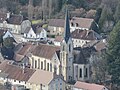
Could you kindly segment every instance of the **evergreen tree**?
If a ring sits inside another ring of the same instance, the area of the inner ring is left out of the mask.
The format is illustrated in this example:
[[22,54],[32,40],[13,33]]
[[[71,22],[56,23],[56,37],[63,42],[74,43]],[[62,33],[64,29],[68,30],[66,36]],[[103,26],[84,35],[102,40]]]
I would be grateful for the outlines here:
[[116,8],[115,15],[114,13],[114,18],[115,22],[118,22],[120,19],[120,3],[119,3]]
[[115,28],[111,31],[108,44],[108,48],[106,56],[107,61],[108,65],[108,71],[111,76],[111,80],[113,84],[115,84],[120,85],[120,21],[113,27]]
[[109,21],[112,20],[113,16],[112,18],[112,10],[108,7],[105,6],[102,11],[101,16],[98,23],[101,30],[100,32],[103,32],[102,27],[103,29],[103,25],[105,24],[105,21]]

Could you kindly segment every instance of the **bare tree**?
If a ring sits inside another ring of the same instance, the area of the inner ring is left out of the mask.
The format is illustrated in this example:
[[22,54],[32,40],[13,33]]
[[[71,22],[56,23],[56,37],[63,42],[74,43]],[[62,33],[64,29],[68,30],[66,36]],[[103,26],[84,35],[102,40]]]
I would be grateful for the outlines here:
[[33,0],[29,0],[28,11],[28,16],[29,20],[32,20],[33,16],[34,9],[33,4]]

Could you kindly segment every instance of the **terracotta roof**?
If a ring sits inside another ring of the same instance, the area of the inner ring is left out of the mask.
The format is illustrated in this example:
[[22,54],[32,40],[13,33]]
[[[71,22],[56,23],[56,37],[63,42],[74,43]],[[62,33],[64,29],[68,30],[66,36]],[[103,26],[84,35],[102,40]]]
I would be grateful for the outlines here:
[[30,53],[31,48],[32,50],[33,45],[28,43],[27,43],[25,44],[24,44],[22,48],[17,52],[17,54],[24,55],[26,55],[29,51]]
[[[31,52],[35,45],[33,45],[29,43],[25,43],[24,45],[23,43],[21,47],[20,43],[18,47],[16,47],[17,51],[16,49],[15,52],[13,59],[16,61],[21,61],[25,56],[29,56],[27,55]],[[18,48],[18,49],[17,50],[17,48]]]
[[[30,83],[32,83],[40,85],[40,84],[44,85],[48,85],[50,82],[54,77],[54,76],[53,72],[50,72],[38,69],[38,70],[35,71],[33,75],[32,75],[28,81]],[[37,78],[36,79],[36,77],[37,77]]]
[[100,41],[94,45],[95,49],[98,51],[100,51],[106,49],[107,44],[106,46],[107,43],[102,40]]
[[49,22],[48,26],[49,26],[62,27],[64,27],[64,24],[65,20],[63,19],[50,19]]
[[77,22],[78,26],[78,27],[85,28],[91,29],[89,28],[91,27],[93,20],[94,22],[94,19],[84,18],[73,17],[70,22],[76,24]]
[[33,55],[45,58],[50,59],[51,59],[56,52],[56,51],[60,50],[60,47],[49,45],[39,44],[41,45],[36,46],[32,52]]
[[15,52],[13,59],[16,61],[20,61],[25,57],[23,55],[17,54]]
[[7,14],[5,13],[0,12],[0,23],[4,23],[2,22],[5,21],[7,18]]
[[94,31],[92,30],[83,30],[77,29],[71,33],[72,38],[78,39],[89,40],[97,40],[101,39],[101,36]]
[[61,36],[56,36],[54,41],[59,42],[61,42],[63,39],[63,37]]
[[88,90],[104,90],[104,88],[107,88],[105,86],[101,85],[88,83],[77,81],[74,86],[75,88]]
[[19,24],[21,24],[23,20],[23,16],[19,15],[10,15],[10,18],[7,20],[9,24],[21,25]]
[[35,70],[27,68],[24,69],[24,73],[23,70],[23,69],[17,66],[12,65],[8,64],[4,65],[4,68],[2,64],[0,64],[0,70],[5,73],[8,74],[8,78],[21,81],[28,81],[29,79],[35,71]]

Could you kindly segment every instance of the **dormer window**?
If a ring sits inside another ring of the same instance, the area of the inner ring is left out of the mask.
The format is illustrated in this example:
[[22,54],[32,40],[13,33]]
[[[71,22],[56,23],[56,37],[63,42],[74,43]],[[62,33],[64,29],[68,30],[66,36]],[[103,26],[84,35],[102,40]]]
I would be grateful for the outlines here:
[[78,23],[76,23],[76,27],[78,27]]

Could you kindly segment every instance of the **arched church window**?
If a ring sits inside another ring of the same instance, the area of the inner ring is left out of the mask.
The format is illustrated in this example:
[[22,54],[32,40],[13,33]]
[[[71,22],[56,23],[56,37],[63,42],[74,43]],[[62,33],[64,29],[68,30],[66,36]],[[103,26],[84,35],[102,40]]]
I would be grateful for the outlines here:
[[62,50],[65,51],[65,47],[64,44]]
[[71,44],[69,44],[69,52],[71,52]]
[[80,79],[82,76],[82,69],[80,67],[79,74]]
[[74,26],[73,22],[72,21],[71,26]]
[[85,72],[85,77],[88,77],[88,69],[86,67]]

